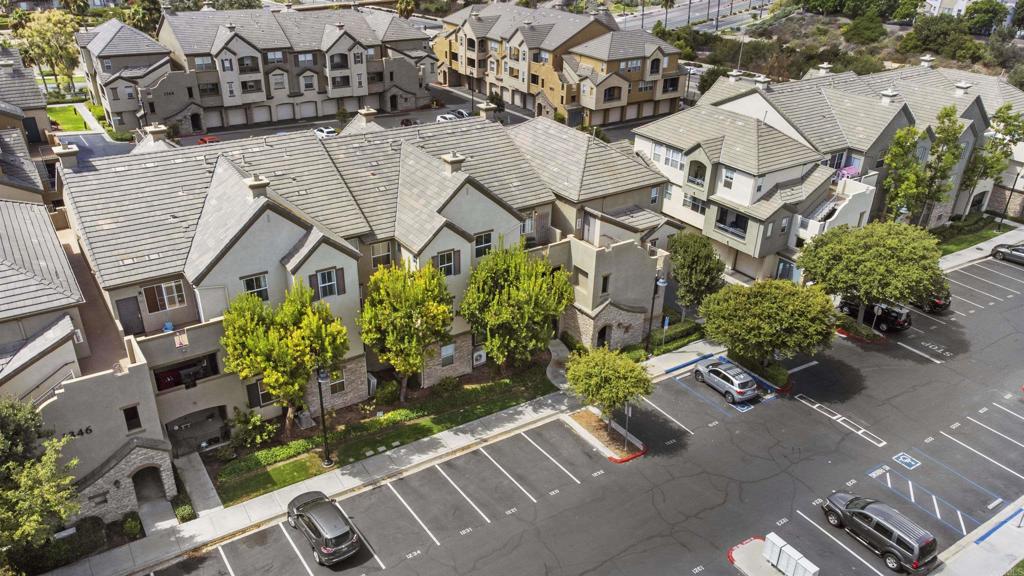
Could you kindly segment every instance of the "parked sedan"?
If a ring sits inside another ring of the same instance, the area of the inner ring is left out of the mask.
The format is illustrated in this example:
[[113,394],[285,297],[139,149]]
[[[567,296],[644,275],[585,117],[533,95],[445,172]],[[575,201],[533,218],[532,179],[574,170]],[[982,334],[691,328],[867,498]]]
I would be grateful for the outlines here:
[[332,127],[328,126],[320,127],[314,129],[315,135],[320,139],[332,137],[337,135],[338,133],[336,129]]
[[694,373],[695,379],[699,382],[705,383],[713,388],[723,395],[726,401],[731,404],[740,401],[750,400],[757,396],[757,391],[754,379],[751,375],[737,365],[712,358],[708,358],[697,363]]
[[460,119],[464,119],[469,117],[470,115],[468,112],[462,109],[457,109],[452,111],[452,115]]
[[289,525],[298,530],[304,535],[313,551],[313,558],[318,564],[329,565],[337,563],[357,553],[361,546],[361,540],[357,531],[333,500],[317,490],[298,495],[288,503],[287,518]]
[[[902,306],[894,304],[880,302],[865,306],[863,322],[868,325],[874,327],[883,332],[906,330],[912,326],[912,320],[909,310]],[[844,297],[839,303],[839,310],[843,313],[856,319],[858,315],[859,301]]]
[[1004,260],[1024,264],[1024,244],[1018,245],[1001,244],[994,247],[991,253],[992,257],[998,260]]
[[206,144],[217,143],[221,141],[218,136],[210,135],[206,135],[199,138],[197,142],[198,144],[202,145]]
[[822,502],[822,508],[828,523],[833,527],[842,528],[882,558],[889,569],[898,572],[905,571],[916,574],[928,572],[937,566],[937,541],[933,535],[893,508],[883,503],[846,492],[834,492]]
[[436,117],[436,123],[455,121],[459,119],[451,114],[441,114]]

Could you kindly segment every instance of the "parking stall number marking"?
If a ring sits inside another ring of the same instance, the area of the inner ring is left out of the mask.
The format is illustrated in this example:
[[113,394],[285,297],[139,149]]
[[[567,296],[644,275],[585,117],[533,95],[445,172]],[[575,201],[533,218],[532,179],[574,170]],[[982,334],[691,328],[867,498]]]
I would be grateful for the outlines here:
[[474,530],[473,529],[472,527],[467,527],[467,528],[460,530],[459,534],[464,536],[465,535],[470,533]]
[[505,511],[506,516],[507,515],[511,515],[514,514],[518,511],[516,506]]
[[788,518],[782,518],[776,522],[777,527],[780,527],[789,522]]
[[592,477],[597,477],[604,474],[604,471],[602,470],[598,470],[592,473]]
[[705,570],[704,569],[703,565],[699,565],[691,570],[692,574],[697,574],[702,572]]
[[909,470],[913,470],[921,465],[920,461],[914,458],[905,452],[901,452],[891,458],[896,462],[900,464]]
[[550,496],[554,496],[558,494],[559,494],[560,490],[559,489],[555,489],[548,492],[549,497]]
[[405,556],[407,559],[411,559],[422,554],[421,550],[416,550],[406,554]]

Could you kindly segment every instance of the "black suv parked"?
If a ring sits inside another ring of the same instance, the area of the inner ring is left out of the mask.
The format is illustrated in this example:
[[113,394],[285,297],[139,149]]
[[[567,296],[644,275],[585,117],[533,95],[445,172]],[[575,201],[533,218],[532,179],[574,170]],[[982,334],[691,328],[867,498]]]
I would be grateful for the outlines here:
[[302,532],[313,550],[314,561],[322,565],[330,565],[341,561],[358,552],[361,546],[361,541],[354,527],[331,499],[321,492],[315,491],[298,495],[288,505],[287,518],[290,525]]
[[833,492],[821,505],[829,525],[845,530],[881,557],[888,568],[894,571],[906,571],[916,574],[921,574],[932,570],[937,564],[937,542],[934,536],[891,507],[880,502],[844,492]]
[[[881,302],[865,306],[864,324],[874,327],[883,332],[896,331],[901,331],[910,327],[912,323],[909,310],[901,306]],[[840,311],[854,318],[858,315],[859,302],[851,298],[842,298],[838,307]],[[879,313],[876,320],[876,309]]]

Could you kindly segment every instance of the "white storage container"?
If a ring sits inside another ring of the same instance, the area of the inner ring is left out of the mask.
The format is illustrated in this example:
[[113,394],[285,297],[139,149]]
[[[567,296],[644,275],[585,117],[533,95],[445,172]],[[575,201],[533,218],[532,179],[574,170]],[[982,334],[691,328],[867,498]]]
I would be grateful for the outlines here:
[[762,555],[772,566],[777,566],[781,552],[781,549],[787,545],[785,541],[773,532],[766,535],[763,548]]

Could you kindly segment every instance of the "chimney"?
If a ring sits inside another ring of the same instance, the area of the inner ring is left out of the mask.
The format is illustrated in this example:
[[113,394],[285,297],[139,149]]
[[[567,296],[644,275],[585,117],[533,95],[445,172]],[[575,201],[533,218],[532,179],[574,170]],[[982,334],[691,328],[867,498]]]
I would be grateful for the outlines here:
[[246,179],[245,182],[250,189],[253,198],[266,197],[269,181],[261,176],[257,173],[253,173],[251,178]]
[[827,61],[818,65],[819,76],[826,76],[830,74],[833,66]]
[[212,0],[204,0],[202,7],[199,11],[215,11]]
[[230,22],[225,26],[229,32],[235,32],[236,28],[236,26],[231,22]]
[[363,107],[365,108],[360,108],[357,112],[362,118],[365,123],[368,123],[373,121],[378,112],[374,109],[370,107]]
[[764,75],[760,75],[754,78],[754,82],[757,89],[763,91],[767,89],[770,83],[770,79]]
[[165,140],[168,130],[166,126],[158,123],[153,123],[153,124],[144,128],[145,133],[151,136],[153,141],[156,142]]
[[164,14],[174,14],[174,10],[172,5],[169,3],[162,3],[160,7],[161,9],[161,13]]
[[885,90],[881,92],[881,100],[882,104],[887,106],[893,103],[898,94],[894,86],[891,86]]
[[337,30],[342,31],[343,31],[345,27],[344,23],[339,21],[334,24]]
[[453,150],[447,154],[444,155],[440,158],[446,163],[446,175],[452,175],[460,171],[463,163],[465,161],[465,157],[459,154]]
[[736,82],[743,74],[738,69],[734,69],[727,73],[727,76],[730,82]]
[[480,117],[484,118],[490,121],[495,120],[495,116],[497,109],[497,105],[485,101],[477,105],[479,112]]
[[935,60],[935,57],[930,54],[926,54],[920,58],[920,65],[926,68],[930,68]]
[[60,164],[65,170],[74,171],[78,165],[78,159],[77,157],[79,149],[75,144],[70,143],[57,146],[52,149],[54,153],[59,159]]
[[529,18],[524,21],[524,26],[525,26],[532,29],[533,25],[533,23],[532,19]]
[[962,97],[967,95],[969,90],[973,85],[963,80],[961,80],[955,84],[955,95],[958,97]]
[[285,11],[293,11],[293,3],[289,1],[285,3]]

